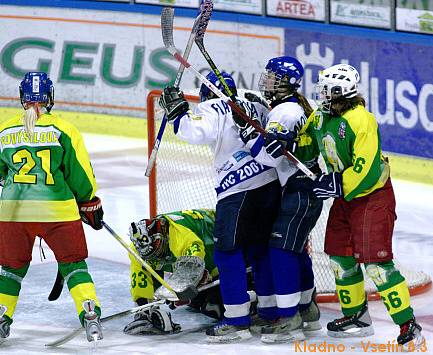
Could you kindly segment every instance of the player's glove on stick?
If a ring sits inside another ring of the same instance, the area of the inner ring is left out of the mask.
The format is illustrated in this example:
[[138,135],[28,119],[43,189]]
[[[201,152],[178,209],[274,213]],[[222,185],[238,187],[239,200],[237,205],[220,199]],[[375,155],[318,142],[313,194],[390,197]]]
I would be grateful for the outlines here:
[[176,118],[185,114],[189,109],[189,103],[185,100],[183,92],[177,87],[169,86],[164,89],[159,101],[159,105],[163,108],[167,116],[168,122],[173,122]]
[[87,202],[81,203],[78,204],[79,210],[80,215],[83,222],[91,226],[93,229],[98,230],[102,229],[103,212],[101,200],[95,196],[93,199]]
[[297,146],[296,138],[296,134],[292,131],[284,130],[283,131],[274,133],[276,134],[276,139],[282,143],[284,148],[284,149],[293,154],[295,153]]
[[274,130],[270,130],[267,134],[265,138],[265,143],[264,143],[266,151],[271,156],[276,159],[283,155],[283,148],[293,154],[294,154],[297,146],[297,144],[295,140],[296,136],[295,132],[285,130],[280,132]]
[[321,175],[318,179],[314,181],[312,185],[314,194],[317,198],[325,200],[329,198],[338,198],[343,197],[342,175],[338,172],[333,172],[333,173]]
[[[242,118],[238,112],[232,110],[232,114],[233,120],[235,124],[239,130],[239,134],[242,141],[246,144],[250,140],[256,138],[259,134],[255,129],[255,128]],[[246,114],[252,119],[256,121],[260,124],[256,117],[253,117],[253,115],[245,109],[245,107],[242,101],[238,100],[236,103],[238,107],[240,107],[242,111]]]
[[163,310],[159,309],[159,307],[154,307],[135,314],[134,319],[132,322],[125,326],[124,331],[126,334],[133,335],[157,335],[177,333],[180,332],[181,328],[179,324],[173,322],[170,313]]

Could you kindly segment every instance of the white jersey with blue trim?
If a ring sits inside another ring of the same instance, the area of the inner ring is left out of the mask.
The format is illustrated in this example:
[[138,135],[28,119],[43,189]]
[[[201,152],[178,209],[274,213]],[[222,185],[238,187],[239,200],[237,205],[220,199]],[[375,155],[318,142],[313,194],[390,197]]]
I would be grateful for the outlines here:
[[[175,135],[191,144],[208,144],[214,152],[214,167],[216,176],[215,187],[218,200],[236,193],[257,188],[276,180],[277,176],[275,169],[257,162],[252,156],[249,149],[239,137],[238,129],[233,120],[230,106],[223,100],[218,98],[205,101],[197,105],[194,114],[190,111],[183,116],[176,119],[174,123]],[[258,103],[252,103],[242,99],[249,112],[263,122],[268,112],[266,108]]]
[[[302,107],[296,102],[289,101],[278,105],[270,111],[267,117],[266,130],[275,130],[279,132],[287,130],[297,134],[306,121],[305,113]],[[275,167],[282,187],[286,184],[288,178],[297,172],[299,169],[284,156],[281,156],[275,159],[267,153],[264,144],[264,140],[261,136],[248,142],[247,146],[251,149],[252,156],[260,163],[269,166]]]

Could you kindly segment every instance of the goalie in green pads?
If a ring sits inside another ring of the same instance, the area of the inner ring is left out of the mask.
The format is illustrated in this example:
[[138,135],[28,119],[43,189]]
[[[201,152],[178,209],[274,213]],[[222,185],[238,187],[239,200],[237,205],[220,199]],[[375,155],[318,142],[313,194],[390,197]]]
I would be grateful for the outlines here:
[[[145,260],[159,273],[168,272],[172,273],[167,281],[176,291],[191,285],[195,287],[212,281],[217,277],[218,273],[213,261],[213,250],[214,246],[213,235],[215,212],[211,210],[186,210],[159,215],[153,218],[131,223],[130,236],[133,246],[140,256]],[[128,334],[163,334],[174,333],[180,331],[180,326],[172,321],[170,314],[158,306],[135,315],[134,320],[125,327],[124,332]],[[165,287],[159,285],[151,276],[135,259],[131,257],[131,294],[133,299],[139,306],[155,298],[170,298],[171,294]],[[218,286],[202,292],[192,300],[189,306],[212,318],[219,319],[224,312]]]

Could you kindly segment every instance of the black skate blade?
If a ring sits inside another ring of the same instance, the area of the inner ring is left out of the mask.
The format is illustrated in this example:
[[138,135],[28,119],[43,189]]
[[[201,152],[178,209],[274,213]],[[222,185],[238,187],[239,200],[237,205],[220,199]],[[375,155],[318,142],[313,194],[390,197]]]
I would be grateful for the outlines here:
[[196,287],[192,286],[188,286],[187,288],[181,291],[177,292],[176,293],[177,296],[179,300],[183,301],[188,300],[190,300],[194,298],[198,295],[198,291]]

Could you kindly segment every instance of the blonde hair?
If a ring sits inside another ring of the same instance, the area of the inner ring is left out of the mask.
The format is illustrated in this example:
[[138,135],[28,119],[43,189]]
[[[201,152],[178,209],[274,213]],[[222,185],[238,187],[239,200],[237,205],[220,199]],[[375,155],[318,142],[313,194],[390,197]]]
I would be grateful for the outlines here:
[[41,115],[41,108],[38,103],[32,103],[34,104],[29,104],[29,106],[25,109],[24,114],[22,119],[25,132],[27,132],[28,136],[31,137],[33,136],[35,126],[37,121]]
[[298,92],[294,92],[293,96],[298,100],[298,103],[303,109],[307,118],[310,116],[313,111],[313,110],[307,99],[302,94]]

